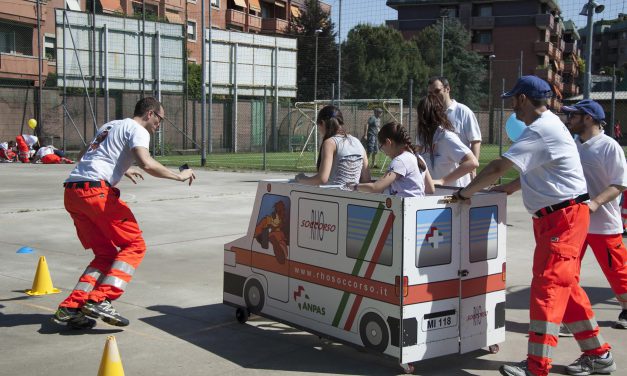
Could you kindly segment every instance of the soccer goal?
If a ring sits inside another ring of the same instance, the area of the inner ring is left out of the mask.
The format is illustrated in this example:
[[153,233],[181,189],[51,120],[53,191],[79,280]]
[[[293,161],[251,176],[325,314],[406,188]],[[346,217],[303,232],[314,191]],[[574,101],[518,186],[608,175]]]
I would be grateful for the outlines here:
[[[295,103],[295,108],[303,121],[298,122],[292,133],[293,140],[302,140],[302,146],[299,144],[300,154],[298,160],[298,166],[306,161],[302,161],[305,151],[309,150],[313,151],[314,163],[317,161],[319,144],[318,136],[316,126],[316,117],[319,110],[327,105],[333,104],[339,108],[342,112],[344,120],[344,129],[350,134],[360,139],[364,136],[368,120],[373,114],[374,109],[378,108],[382,109],[381,122],[382,125],[390,121],[396,121],[403,124],[403,99],[344,99],[340,100],[318,100],[310,102],[299,102]],[[299,142],[293,142],[295,146]]]

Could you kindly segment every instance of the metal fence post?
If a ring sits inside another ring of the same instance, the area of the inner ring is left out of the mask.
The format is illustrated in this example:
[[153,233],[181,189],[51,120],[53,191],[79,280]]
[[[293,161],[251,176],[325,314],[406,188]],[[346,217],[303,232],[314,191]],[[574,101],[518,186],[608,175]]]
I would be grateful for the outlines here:
[[267,95],[267,88],[264,84],[264,88],[263,93],[264,91],[263,100],[263,131],[262,135],[263,157],[263,170],[265,171],[267,167],[267,162],[266,158],[267,158],[266,152],[267,152],[266,118]]

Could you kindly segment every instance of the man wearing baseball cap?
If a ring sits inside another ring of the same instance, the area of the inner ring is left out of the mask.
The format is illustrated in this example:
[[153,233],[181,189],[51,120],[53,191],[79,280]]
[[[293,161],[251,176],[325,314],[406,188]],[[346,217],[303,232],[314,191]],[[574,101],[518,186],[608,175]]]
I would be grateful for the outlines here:
[[518,119],[524,122],[527,126],[518,139],[502,157],[489,163],[468,186],[457,191],[454,195],[458,200],[468,200],[474,193],[488,186],[513,166],[519,173],[519,178],[512,182],[493,188],[511,194],[520,189],[525,207],[533,217],[533,225],[536,244],[533,259],[530,306],[530,322],[527,360],[515,365],[503,365],[500,369],[501,374],[512,376],[546,376],[551,367],[552,350],[557,346],[559,327],[562,322],[575,323],[585,329],[579,338],[585,343],[583,355],[567,368],[568,373],[574,375],[587,375],[599,372],[608,374],[616,370],[609,346],[601,337],[586,293],[579,285],[580,264],[579,260],[580,252],[585,240],[590,218],[589,209],[585,202],[589,199],[583,171],[576,145],[568,130],[556,115],[548,110],[547,101],[553,94],[548,83],[536,76],[524,76],[519,78],[514,88],[501,97],[512,98],[512,106]]
[[[627,330],[627,250],[623,244],[622,235],[623,230],[620,207],[620,194],[627,189],[627,166],[623,149],[614,139],[604,134],[603,129],[605,114],[603,108],[597,102],[587,99],[570,106],[562,106],[562,111],[568,115],[567,125],[571,132],[577,136],[577,144],[591,200],[589,204],[591,214],[588,234],[581,250],[580,260],[582,260],[588,245],[592,248],[596,258],[622,308],[621,312],[615,326]],[[577,330],[582,328],[565,323],[577,339]]]

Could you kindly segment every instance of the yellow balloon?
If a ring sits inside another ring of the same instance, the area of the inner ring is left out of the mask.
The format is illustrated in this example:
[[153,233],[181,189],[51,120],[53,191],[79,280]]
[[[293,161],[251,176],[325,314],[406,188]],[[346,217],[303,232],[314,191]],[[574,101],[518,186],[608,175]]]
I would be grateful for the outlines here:
[[31,129],[35,129],[37,126],[37,121],[34,119],[29,119],[28,122],[28,124]]

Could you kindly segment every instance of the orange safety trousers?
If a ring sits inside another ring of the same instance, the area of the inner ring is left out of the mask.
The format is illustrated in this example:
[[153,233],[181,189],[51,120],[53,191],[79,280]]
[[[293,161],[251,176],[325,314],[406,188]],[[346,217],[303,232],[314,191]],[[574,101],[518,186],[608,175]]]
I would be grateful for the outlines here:
[[19,135],[20,136],[16,136],[16,142],[18,150],[18,154],[19,160],[23,163],[29,163],[30,161],[30,155],[29,157],[30,148],[23,138],[23,136]]
[[95,256],[81,276],[72,293],[59,305],[71,308],[79,308],[89,300],[100,302],[106,299],[115,300],[123,294],[135,271],[141,262],[146,252],[146,246],[139,227],[133,214],[125,202],[119,199],[120,191],[116,188],[106,186],[104,182],[100,182],[102,186],[91,188],[85,183],[82,188],[69,187],[65,189],[64,200],[65,208],[73,219],[79,239],[85,249],[91,248]]
[[590,246],[617,299],[623,309],[627,309],[627,249],[624,244],[622,238],[622,234],[614,234],[610,235],[600,234],[588,234],[584,245],[581,250],[581,254],[580,258],[583,259],[588,245]]
[[528,346],[528,369],[536,376],[546,376],[551,368],[552,352],[558,342],[559,327],[562,322],[575,324],[585,330],[578,330],[575,337],[586,354],[601,355],[610,349],[609,345],[602,340],[588,297],[579,284],[580,264],[580,252],[586,238],[590,219],[588,206],[582,203],[570,206],[539,218],[534,218],[533,223],[536,245],[533,262],[530,305],[530,322]]

